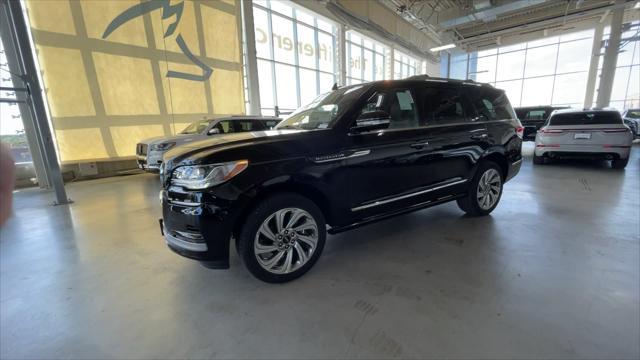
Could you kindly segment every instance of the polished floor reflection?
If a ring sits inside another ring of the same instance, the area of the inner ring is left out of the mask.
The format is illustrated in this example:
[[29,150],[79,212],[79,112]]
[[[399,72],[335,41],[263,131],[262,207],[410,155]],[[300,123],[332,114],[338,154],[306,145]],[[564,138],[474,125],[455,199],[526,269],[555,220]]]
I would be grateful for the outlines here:
[[531,163],[532,146],[528,143],[522,172],[506,186],[501,203],[490,218],[466,218],[454,203],[396,218],[328,238],[324,254],[313,270],[296,282],[282,285],[263,284],[249,275],[233,252],[231,271],[213,271],[171,253],[162,242],[157,221],[160,211],[157,176],[147,174],[68,184],[68,193],[76,202],[69,206],[48,206],[54,196],[34,189],[15,193],[15,215],[0,233],[0,358],[388,358],[463,357],[480,358],[640,358],[640,144],[634,144],[633,158],[625,172],[613,170],[601,162],[566,162],[534,167]]

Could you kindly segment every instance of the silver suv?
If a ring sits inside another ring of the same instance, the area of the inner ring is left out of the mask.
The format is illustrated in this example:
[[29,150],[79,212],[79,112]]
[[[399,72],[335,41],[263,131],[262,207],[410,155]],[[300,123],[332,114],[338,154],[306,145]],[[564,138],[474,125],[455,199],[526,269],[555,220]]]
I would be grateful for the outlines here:
[[534,164],[544,164],[548,159],[561,158],[586,158],[611,160],[613,168],[620,169],[625,168],[628,162],[633,138],[631,130],[623,123],[620,113],[615,110],[585,110],[568,109],[554,111],[543,127],[537,132],[535,141]]
[[158,172],[161,164],[164,153],[175,146],[193,142],[203,140],[215,135],[244,132],[270,130],[282,120],[280,118],[272,117],[248,116],[232,116],[220,118],[200,120],[192,123],[180,133],[174,136],[166,136],[150,138],[140,141],[136,146],[136,157],[139,168],[149,172]]

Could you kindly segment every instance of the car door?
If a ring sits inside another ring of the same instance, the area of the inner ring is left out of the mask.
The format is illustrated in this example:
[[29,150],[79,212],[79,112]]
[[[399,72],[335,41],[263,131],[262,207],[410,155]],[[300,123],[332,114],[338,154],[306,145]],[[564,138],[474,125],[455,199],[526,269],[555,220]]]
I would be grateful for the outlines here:
[[358,112],[354,125],[358,125],[360,120],[370,121],[369,113],[387,114],[388,128],[369,131],[352,131],[348,137],[346,148],[341,152],[346,157],[340,171],[348,183],[349,192],[347,196],[352,215],[356,218],[362,218],[381,213],[391,212],[413,204],[420,199],[415,193],[422,191],[424,187],[433,182],[428,166],[430,149],[425,140],[428,132],[420,116],[413,91],[409,88],[383,88],[375,92]]
[[449,185],[433,195],[454,194],[460,192],[464,187],[464,183],[471,177],[474,166],[477,160],[488,146],[489,136],[485,120],[477,114],[469,98],[467,89],[446,84],[426,84],[419,89],[419,101],[426,117],[427,129],[427,138],[430,148],[430,161],[431,181],[438,184]]

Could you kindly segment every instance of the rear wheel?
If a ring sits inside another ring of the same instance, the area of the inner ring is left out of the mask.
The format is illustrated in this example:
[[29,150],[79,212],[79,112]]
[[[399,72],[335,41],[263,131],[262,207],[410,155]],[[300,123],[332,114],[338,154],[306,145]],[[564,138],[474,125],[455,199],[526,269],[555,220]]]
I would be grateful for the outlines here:
[[326,237],[326,224],[321,211],[312,201],[296,194],[284,193],[267,198],[254,209],[248,217],[239,235],[239,249],[240,255],[249,271],[257,278],[266,282],[279,283],[293,280],[303,275],[315,264],[323,249]]
[[546,163],[546,158],[543,156],[538,156],[534,154],[533,159],[533,163],[537,165],[544,164]]
[[503,176],[500,167],[495,163],[491,161],[485,161],[479,167],[477,172],[472,180],[466,197],[457,200],[458,206],[466,213],[472,216],[485,216],[492,212],[498,204],[501,197],[503,185]]
[[616,159],[611,161],[612,168],[617,169],[623,169],[627,166],[629,159],[629,157],[628,157],[624,159]]

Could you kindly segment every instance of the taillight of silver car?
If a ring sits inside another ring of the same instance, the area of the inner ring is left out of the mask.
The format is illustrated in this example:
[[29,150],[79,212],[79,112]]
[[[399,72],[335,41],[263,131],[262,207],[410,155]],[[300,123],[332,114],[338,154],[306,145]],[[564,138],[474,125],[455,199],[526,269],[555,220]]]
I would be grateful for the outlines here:
[[563,130],[559,129],[551,129],[543,128],[539,130],[539,133],[546,135],[558,135],[563,133]]

